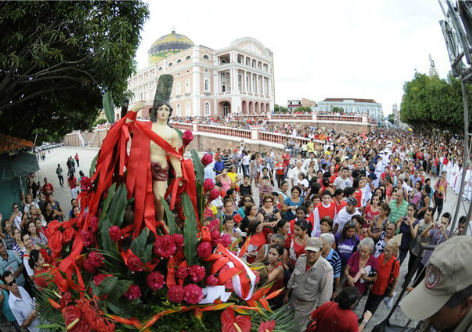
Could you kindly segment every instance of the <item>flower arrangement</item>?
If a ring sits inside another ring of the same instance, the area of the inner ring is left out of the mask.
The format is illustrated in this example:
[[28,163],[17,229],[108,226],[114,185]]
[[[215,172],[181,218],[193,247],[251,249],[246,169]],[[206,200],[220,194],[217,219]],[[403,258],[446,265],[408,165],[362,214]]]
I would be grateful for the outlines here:
[[[136,330],[149,331],[191,330],[206,331],[231,331],[237,325],[237,331],[258,331],[259,325],[271,331],[281,316],[282,322],[280,329],[287,330],[288,320],[286,311],[272,312],[267,301],[278,295],[279,291],[268,294],[271,285],[257,285],[258,273],[241,259],[231,246],[231,237],[221,234],[221,225],[217,219],[205,223],[208,204],[216,197],[214,183],[203,179],[203,161],[208,163],[209,157],[200,158],[196,152],[192,151],[193,170],[196,178],[193,189],[197,193],[193,200],[189,194],[192,190],[178,193],[172,210],[171,199],[161,201],[166,213],[166,222],[151,222],[145,217],[136,224],[136,198],[128,194],[126,179],[131,174],[116,171],[110,186],[100,192],[101,183],[97,174],[91,177],[79,199],[88,212],[75,219],[61,223],[54,221],[48,225],[46,232],[50,245],[54,267],[50,272],[52,279],[42,291],[38,299],[41,316],[48,322],[48,328],[75,332],[86,331],[96,331],[103,332]],[[193,137],[190,132],[185,135],[188,144]],[[97,170],[104,160],[98,157]],[[240,313],[235,319],[234,312]]]

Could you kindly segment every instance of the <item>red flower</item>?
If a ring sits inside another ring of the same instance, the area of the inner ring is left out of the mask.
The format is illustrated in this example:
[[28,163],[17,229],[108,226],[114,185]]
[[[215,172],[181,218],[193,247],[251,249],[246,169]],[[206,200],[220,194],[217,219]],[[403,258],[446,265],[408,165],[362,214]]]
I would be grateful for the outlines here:
[[69,305],[61,311],[64,318],[64,321],[67,331],[72,332],[78,332],[89,331],[90,327],[88,326],[87,322],[82,315],[81,310],[76,306]]
[[200,302],[203,298],[204,296],[202,290],[198,285],[194,284],[189,284],[184,287],[184,299],[187,303],[192,304],[196,304]]
[[83,244],[87,247],[92,245],[94,242],[94,235],[91,231],[83,229],[80,232],[80,236]]
[[95,285],[95,286],[99,286],[104,279],[108,277],[108,275],[103,274],[99,274],[95,276],[94,275],[93,281]]
[[73,228],[67,228],[66,230],[65,228],[63,235],[62,240],[64,244],[69,242],[73,240],[75,236],[76,232]]
[[[225,283],[224,285],[226,289],[231,290],[233,289],[233,285],[232,278],[229,278]],[[226,264],[220,269],[219,274],[220,275],[221,275],[225,272],[231,268]]]
[[183,144],[184,146],[188,145],[194,138],[191,130],[187,130],[182,134],[182,138]]
[[122,232],[119,226],[114,225],[109,228],[109,235],[111,239],[113,242],[117,242],[121,239],[122,235]]
[[93,184],[90,178],[86,176],[83,176],[80,182],[81,191],[85,191],[88,192],[92,190]]
[[131,253],[128,257],[127,261],[127,265],[130,271],[137,272],[142,271],[143,269],[143,263],[139,257]]
[[221,235],[218,229],[215,229],[210,232],[210,233],[212,240],[216,240],[220,238],[221,236]]
[[214,188],[210,190],[209,199],[210,202],[218,198],[220,194],[218,189],[216,188]]
[[206,274],[205,268],[203,266],[195,265],[194,265],[189,268],[189,275],[193,282],[198,282],[204,279]]
[[157,255],[162,258],[168,258],[174,255],[177,249],[176,243],[175,242],[171,235],[163,235],[158,238],[155,245],[154,250]]
[[89,253],[88,260],[89,262],[93,267],[98,269],[99,268],[103,267],[104,263],[104,256],[97,252],[93,251]]
[[54,259],[59,257],[60,254],[62,249],[62,243],[63,235],[58,229],[55,234],[48,236],[48,245],[52,252],[52,256]]
[[201,161],[204,166],[206,166],[212,163],[213,161],[213,157],[210,153],[206,153],[202,158]]
[[203,187],[204,191],[207,192],[214,188],[215,187],[215,183],[214,182],[211,178],[208,178],[204,180]]
[[98,223],[99,219],[95,216],[92,216],[89,221],[89,230],[90,230],[94,233],[96,233],[98,230]]
[[174,233],[176,234],[172,234],[172,237],[178,249],[182,247],[184,243],[184,239],[182,234]]
[[128,299],[129,300],[133,300],[138,298],[141,297],[142,294],[140,288],[136,285],[131,285],[128,290],[124,293],[124,297]]
[[274,330],[276,323],[274,320],[269,321],[261,322],[260,326],[259,327],[258,332],[271,332]]
[[146,280],[147,284],[150,288],[152,291],[156,291],[162,288],[165,282],[164,280],[164,276],[160,273],[156,271],[155,272],[151,272],[147,277]]
[[63,308],[69,305],[73,300],[72,298],[72,294],[69,292],[65,292],[62,296],[60,303],[61,308]]
[[176,275],[178,279],[183,280],[188,276],[188,268],[186,267],[179,267],[177,270]]
[[95,274],[97,269],[92,265],[88,259],[87,259],[83,262],[83,266],[84,270],[91,274]]
[[59,221],[55,220],[52,220],[48,225],[45,231],[45,233],[48,238],[53,235],[58,233],[60,228],[61,228],[61,224]]
[[168,290],[167,296],[170,302],[175,303],[181,303],[184,297],[184,290],[182,286],[178,285],[173,285],[175,286],[171,286]]
[[204,259],[208,257],[212,254],[212,248],[210,243],[208,242],[200,242],[197,247],[197,252],[198,256],[202,259]]
[[219,279],[213,275],[211,275],[206,278],[206,284],[209,286],[214,286],[218,284],[219,283]]
[[239,315],[235,317],[233,309],[229,307],[221,313],[222,332],[249,332],[251,329],[251,321],[250,316],[245,316]]
[[217,219],[215,219],[211,221],[209,227],[210,232],[214,230],[219,230],[220,225],[220,221]]
[[222,245],[226,247],[230,246],[232,242],[231,240],[231,236],[228,234],[223,234],[221,237],[221,241]]

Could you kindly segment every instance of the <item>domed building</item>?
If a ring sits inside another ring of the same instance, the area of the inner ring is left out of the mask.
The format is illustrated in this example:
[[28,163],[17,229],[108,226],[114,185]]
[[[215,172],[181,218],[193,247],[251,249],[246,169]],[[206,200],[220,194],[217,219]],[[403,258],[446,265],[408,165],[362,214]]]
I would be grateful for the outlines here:
[[176,34],[175,29],[169,34],[165,35],[156,40],[152,45],[148,52],[149,57],[148,60],[149,65],[152,65],[154,63],[159,62],[171,55],[194,46],[194,44],[186,35]]
[[[270,113],[274,106],[274,84],[273,53],[255,38],[246,37],[235,40],[228,46],[219,50],[200,45],[195,45],[191,39],[184,35],[178,34],[174,31],[157,39],[152,45],[148,52],[148,66],[140,70],[133,76],[128,79],[128,89],[132,92],[133,96],[130,101],[130,105],[143,100],[146,106],[137,117],[148,120],[159,76],[163,74],[171,74],[174,78],[170,102],[173,109],[173,116],[182,117],[208,116],[247,115]],[[116,118],[121,118],[118,109]]]

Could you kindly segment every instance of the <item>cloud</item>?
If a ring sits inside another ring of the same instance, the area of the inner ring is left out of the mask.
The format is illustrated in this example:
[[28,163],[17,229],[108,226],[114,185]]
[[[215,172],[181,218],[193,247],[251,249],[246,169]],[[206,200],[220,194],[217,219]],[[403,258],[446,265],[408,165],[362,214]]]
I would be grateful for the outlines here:
[[233,40],[245,36],[253,36],[274,52],[276,103],[285,105],[290,98],[303,97],[319,100],[329,97],[347,97],[370,98],[382,103],[385,115],[390,113],[393,103],[401,104],[403,82],[412,79],[415,69],[421,72],[429,72],[428,55],[431,53],[441,77],[445,77],[450,69],[446,48],[438,22],[443,17],[438,3],[427,0],[359,0],[313,1],[295,0],[290,2],[258,0],[242,0],[235,2],[181,0],[177,2],[149,1],[150,18],[145,24],[141,35],[142,41],[137,53],[138,68],[143,68],[147,63],[147,51],[156,39],[168,33],[175,27],[177,32],[186,35],[196,44],[218,49],[228,46]]

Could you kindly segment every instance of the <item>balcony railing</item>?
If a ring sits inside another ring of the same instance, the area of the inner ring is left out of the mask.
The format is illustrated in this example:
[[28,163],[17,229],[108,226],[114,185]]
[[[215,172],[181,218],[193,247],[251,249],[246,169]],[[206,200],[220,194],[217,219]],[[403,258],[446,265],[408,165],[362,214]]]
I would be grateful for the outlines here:
[[243,138],[247,139],[251,139],[251,130],[241,129],[229,127],[224,127],[198,124],[197,127],[197,131],[200,132],[216,134],[235,137]]

